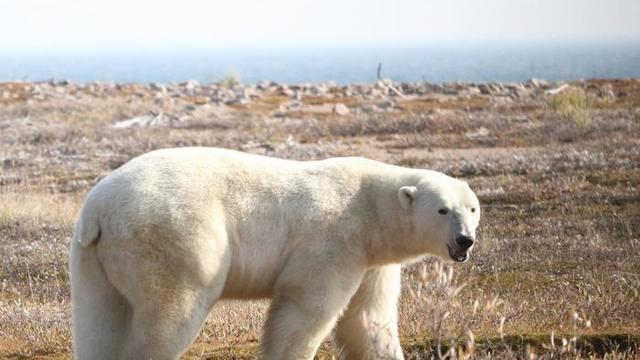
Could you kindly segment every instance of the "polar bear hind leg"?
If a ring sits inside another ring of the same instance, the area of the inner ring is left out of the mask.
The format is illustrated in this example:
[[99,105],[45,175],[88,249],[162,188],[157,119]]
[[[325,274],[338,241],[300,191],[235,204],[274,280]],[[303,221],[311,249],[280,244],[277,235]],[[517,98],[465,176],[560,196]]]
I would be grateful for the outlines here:
[[83,248],[79,242],[74,241],[71,245],[70,265],[71,281],[72,313],[72,328],[74,343],[74,357],[79,360],[90,359],[106,359],[116,357],[124,341],[130,312],[130,307],[125,299],[108,280],[98,261],[95,247]]
[[[210,310],[222,294],[228,272],[227,262],[224,257],[215,259],[207,256],[220,253],[212,248],[195,247],[202,250],[198,257],[197,251],[192,249],[185,252],[165,250],[154,254],[160,259],[151,256],[134,259],[121,257],[116,261],[111,262],[114,267],[104,266],[108,275],[127,268],[126,276],[118,276],[114,283],[132,304],[131,316],[126,338],[123,344],[122,359],[147,359],[160,360],[178,359],[181,355],[196,338]],[[144,247],[145,252],[152,249]],[[182,240],[186,242],[198,240]],[[203,245],[208,241],[202,240]]]
[[[148,246],[149,242],[126,240],[120,242],[117,247],[120,251],[107,251],[108,245],[100,246],[113,238],[83,247],[80,243],[72,245],[72,259],[71,263],[73,304],[74,342],[77,359],[149,359],[158,360],[179,358],[197,336],[210,310],[222,293],[228,271],[228,260],[224,250],[215,251],[210,248],[198,247],[200,255],[223,254],[215,258],[198,256],[195,250],[187,254],[169,248],[151,253],[153,247]],[[208,243],[205,239],[195,239],[191,242]],[[154,244],[171,244],[167,241],[159,241]]]
[[181,355],[195,339],[204,323],[212,305],[210,297],[200,291],[191,291],[184,289],[172,292],[176,295],[169,301],[150,301],[146,303],[144,308],[137,311],[134,309],[127,338],[124,343],[122,359],[144,359],[163,360],[178,359]]
[[397,303],[400,292],[400,278],[401,274],[400,265],[387,265],[367,272],[356,294],[352,299],[344,315],[340,320],[337,326],[334,339],[339,350],[341,359],[374,359],[397,360],[403,359],[397,328]]

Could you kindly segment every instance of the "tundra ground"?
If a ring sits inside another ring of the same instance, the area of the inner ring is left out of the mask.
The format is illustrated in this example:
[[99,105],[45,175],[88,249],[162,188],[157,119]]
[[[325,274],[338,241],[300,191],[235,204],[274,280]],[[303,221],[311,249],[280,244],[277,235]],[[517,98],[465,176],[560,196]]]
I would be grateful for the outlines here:
[[[196,96],[176,96],[165,102],[144,86],[119,86],[105,93],[89,87],[51,97],[34,96],[27,83],[0,83],[8,96],[0,98],[0,358],[70,358],[70,315],[67,261],[72,226],[85,194],[99,179],[134,156],[159,148],[183,146],[217,146],[292,159],[307,160],[338,156],[363,156],[404,166],[434,169],[467,180],[480,198],[483,212],[478,245],[468,263],[454,265],[431,259],[405,266],[400,311],[400,329],[407,359],[467,354],[480,358],[585,357],[640,358],[640,80],[597,80],[572,83],[569,89],[553,95],[540,91],[524,96],[478,92],[438,93],[393,99],[393,104],[382,111],[370,111],[368,98],[336,94],[302,97],[300,106],[288,108],[289,97],[266,92],[247,103],[224,105],[210,104]],[[217,303],[201,333],[185,359],[226,359],[255,358],[268,301]],[[148,122],[136,127],[112,126],[118,122],[141,116],[183,120]],[[321,104],[345,104],[350,113],[325,112]],[[332,344],[327,340],[318,357],[332,358]]]

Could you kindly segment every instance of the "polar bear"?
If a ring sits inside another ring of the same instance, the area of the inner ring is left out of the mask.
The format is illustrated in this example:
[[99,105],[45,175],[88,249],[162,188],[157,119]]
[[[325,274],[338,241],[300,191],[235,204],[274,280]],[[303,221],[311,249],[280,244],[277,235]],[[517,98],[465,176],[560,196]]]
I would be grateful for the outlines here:
[[88,195],[76,225],[70,249],[70,267],[74,352],[77,359],[176,359],[193,343],[213,305],[220,299],[272,298],[261,346],[262,359],[312,359],[320,343],[336,325],[335,340],[343,359],[403,359],[397,328],[397,303],[400,292],[400,263],[429,254],[465,262],[473,246],[481,212],[478,199],[466,183],[434,171],[410,169],[355,157],[303,162],[278,159],[215,148],[162,149],[135,158],[99,182]]

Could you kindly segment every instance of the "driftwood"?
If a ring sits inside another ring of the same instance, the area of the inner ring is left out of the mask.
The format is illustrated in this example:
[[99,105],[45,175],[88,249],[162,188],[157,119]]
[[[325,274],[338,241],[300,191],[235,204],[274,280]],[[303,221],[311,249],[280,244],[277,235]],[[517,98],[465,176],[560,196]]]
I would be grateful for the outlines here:
[[568,89],[569,85],[568,84],[564,84],[560,86],[559,87],[547,90],[544,93],[547,95],[555,95],[560,93]]
[[389,79],[382,79],[381,73],[382,67],[382,65],[383,64],[379,63],[377,68],[377,72],[378,86],[384,87],[389,89],[390,90],[398,96],[404,99],[407,97],[399,90],[392,85],[392,81]]

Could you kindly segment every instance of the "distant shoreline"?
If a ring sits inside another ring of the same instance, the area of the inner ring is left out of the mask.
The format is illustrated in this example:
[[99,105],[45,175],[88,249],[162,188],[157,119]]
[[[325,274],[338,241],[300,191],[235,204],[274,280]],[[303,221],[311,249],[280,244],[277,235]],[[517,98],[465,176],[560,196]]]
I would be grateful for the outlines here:
[[231,87],[249,88],[286,87],[295,89],[300,88],[305,89],[316,86],[321,86],[329,88],[343,88],[352,86],[361,87],[374,87],[384,82],[399,86],[426,86],[433,90],[444,89],[453,87],[464,88],[471,87],[494,86],[512,87],[521,85],[528,86],[533,83],[540,83],[547,87],[556,85],[595,82],[601,81],[605,82],[626,81],[640,81],[640,77],[601,78],[567,79],[552,80],[534,77],[529,78],[524,81],[494,81],[478,82],[456,81],[437,83],[425,81],[398,81],[388,78],[376,79],[369,82],[359,82],[341,83],[334,81],[323,81],[292,83],[281,82],[272,80],[263,80],[253,83],[245,83],[232,74],[223,79],[203,83],[195,79],[188,79],[184,81],[175,81],[163,82],[159,81],[141,82],[95,81],[80,82],[62,78],[52,78],[41,80],[6,80],[0,79],[0,85],[20,84],[25,85],[48,85],[54,87],[65,87],[69,86],[83,88],[94,86],[102,88],[116,88],[132,86],[154,90],[157,86],[172,87],[186,87],[229,86],[229,82],[233,83]]

